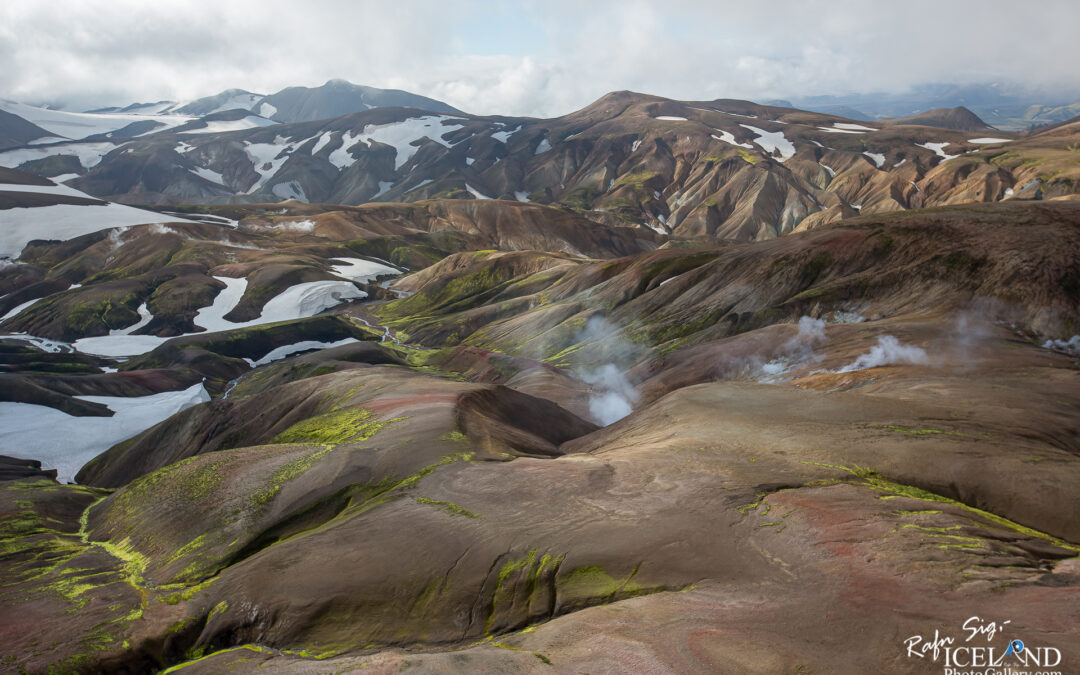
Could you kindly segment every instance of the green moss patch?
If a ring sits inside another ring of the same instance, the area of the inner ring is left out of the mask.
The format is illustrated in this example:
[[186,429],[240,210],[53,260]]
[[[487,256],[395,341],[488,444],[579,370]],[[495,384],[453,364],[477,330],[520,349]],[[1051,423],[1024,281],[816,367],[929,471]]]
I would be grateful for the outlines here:
[[317,444],[334,446],[349,442],[367,440],[387,425],[396,420],[382,421],[374,417],[371,411],[361,408],[354,408],[329,413],[304,420],[290,427],[270,441],[277,444]]

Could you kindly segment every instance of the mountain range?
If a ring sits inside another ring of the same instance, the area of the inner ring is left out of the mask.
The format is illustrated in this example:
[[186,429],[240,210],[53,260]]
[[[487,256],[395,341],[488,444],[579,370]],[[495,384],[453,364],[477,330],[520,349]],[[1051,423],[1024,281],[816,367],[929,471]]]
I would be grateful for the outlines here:
[[[690,236],[701,234],[739,240],[767,238],[857,215],[968,202],[1029,198],[1071,198],[1080,175],[1075,152],[1080,126],[1074,120],[1024,133],[996,131],[965,108],[943,109],[869,123],[823,114],[733,100],[685,102],[629,92],[615,92],[572,114],[548,120],[457,113],[427,99],[332,81],[317,89],[291,88],[260,100],[237,90],[177,108],[174,115],[160,105],[88,115],[110,122],[85,123],[75,115],[11,105],[4,133],[25,145],[0,151],[0,164],[55,179],[99,198],[135,205],[157,206],[187,203],[254,203],[295,199],[306,202],[347,204],[436,199],[507,199],[567,207],[595,221]],[[353,105],[366,109],[326,119],[290,122],[274,121],[337,113]],[[73,141],[47,137],[24,141],[36,132],[46,134],[91,132]],[[428,108],[400,106],[403,99]],[[221,109],[244,103],[252,109]]]

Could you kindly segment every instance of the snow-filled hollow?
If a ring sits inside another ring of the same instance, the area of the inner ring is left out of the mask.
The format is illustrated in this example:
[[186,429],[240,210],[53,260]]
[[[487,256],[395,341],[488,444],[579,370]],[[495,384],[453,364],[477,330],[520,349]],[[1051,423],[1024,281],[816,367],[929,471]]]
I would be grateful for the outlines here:
[[0,447],[18,449],[19,456],[40,460],[44,468],[55,468],[58,472],[57,479],[61,482],[73,481],[75,475],[84,464],[111,447],[165,420],[181,411],[211,399],[204,386],[200,383],[183,390],[136,397],[76,396],[81,400],[105,405],[116,413],[110,417],[76,417],[50,407],[26,403],[0,402]]

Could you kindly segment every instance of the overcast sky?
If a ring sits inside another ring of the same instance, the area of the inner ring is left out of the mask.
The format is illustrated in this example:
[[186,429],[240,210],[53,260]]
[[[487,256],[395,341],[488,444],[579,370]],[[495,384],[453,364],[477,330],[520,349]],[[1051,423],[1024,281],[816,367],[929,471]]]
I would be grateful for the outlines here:
[[1011,0],[869,0],[729,1],[723,0],[509,0],[502,2],[459,0],[0,0],[0,97],[35,103],[54,102],[77,108],[167,99],[186,100],[235,87],[268,94],[290,85],[316,86],[332,78],[425,94],[472,113],[549,116],[570,112],[613,90],[628,89],[682,99],[744,98],[759,100],[807,95],[902,90],[921,83],[1013,83],[1049,89],[1080,89],[1079,1],[1051,0],[1028,6]]

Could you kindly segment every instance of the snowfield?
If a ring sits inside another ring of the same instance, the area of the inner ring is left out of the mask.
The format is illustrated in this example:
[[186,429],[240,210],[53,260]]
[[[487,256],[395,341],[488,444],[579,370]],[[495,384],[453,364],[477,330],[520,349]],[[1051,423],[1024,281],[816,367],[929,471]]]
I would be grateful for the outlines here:
[[[267,302],[260,316],[253,320],[236,323],[223,318],[238,305],[247,288],[247,278],[213,277],[227,286],[219,292],[210,306],[200,309],[193,320],[195,325],[209,332],[217,332],[313,316],[347,300],[364,298],[368,295],[350,282],[325,280],[298,284],[287,289]],[[73,343],[75,349],[84,353],[112,358],[136,356],[151,351],[171,338],[142,335],[129,335],[137,329],[130,327],[109,336],[83,338]],[[203,333],[188,333],[194,335]]]
[[867,152],[861,153],[873,160],[877,168],[881,168],[884,164],[886,159],[884,154]]
[[688,121],[687,118],[679,116],[656,116],[655,119],[666,121]]
[[382,263],[356,258],[333,258],[343,264],[332,266],[333,274],[358,283],[367,283],[373,281],[380,276],[403,274],[401,270]]
[[1010,139],[995,138],[989,137],[985,137],[981,138],[968,139],[968,143],[979,144],[990,144],[1011,142]]
[[122,113],[82,113],[51,110],[0,99],[0,109],[20,117],[56,135],[73,140],[77,140],[100,134],[105,134],[119,130],[135,122],[153,121],[162,125],[153,129],[154,133],[185,124],[198,118],[178,115],[153,115]]
[[937,156],[941,157],[943,162],[960,156],[960,154],[954,155],[949,155],[944,152],[943,148],[951,143],[947,142],[942,142],[938,143],[929,142],[922,144],[914,144],[918,147],[921,147],[933,151]]
[[[94,232],[112,228],[152,223],[175,222],[191,222],[178,217],[168,217],[159,213],[113,203],[101,205],[83,205],[61,204],[29,208],[17,208],[0,210],[0,257],[16,257],[29,242],[35,239],[66,240]],[[92,199],[96,198],[68,187],[50,186],[50,191],[56,194],[68,194]],[[25,186],[5,186],[4,189],[19,190]]]
[[76,396],[81,400],[104,404],[116,413],[111,417],[76,417],[50,407],[25,403],[0,402],[0,447],[19,449],[21,455],[41,460],[43,468],[56,468],[59,482],[73,481],[74,476],[85,463],[114,445],[143,431],[194,405],[210,401],[210,397],[201,383],[180,391],[168,392],[139,397]]
[[714,134],[710,135],[713,139],[727,143],[737,147],[752,148],[752,144],[737,142],[733,134],[729,132],[717,129],[714,129],[720,136]]
[[759,128],[745,124],[739,125],[759,135],[753,142],[760,146],[769,154],[779,150],[781,157],[780,162],[785,161],[793,156],[796,151],[795,147],[785,136],[782,131],[773,132],[769,132]]
[[248,116],[241,119],[229,121],[221,120],[210,121],[205,123],[207,126],[203,128],[178,132],[179,134],[186,135],[220,133],[250,129],[275,125],[276,123],[270,120],[257,116]]
[[83,167],[89,169],[100,163],[103,157],[113,150],[121,146],[108,142],[97,142],[95,143],[68,143],[57,145],[44,145],[0,152],[0,166],[10,168],[16,168],[23,163],[54,156],[67,155],[75,156]]

